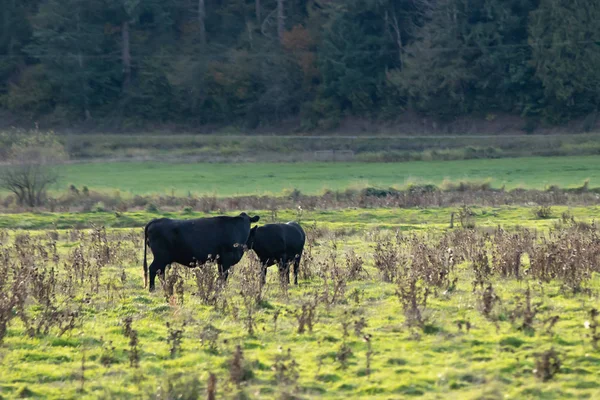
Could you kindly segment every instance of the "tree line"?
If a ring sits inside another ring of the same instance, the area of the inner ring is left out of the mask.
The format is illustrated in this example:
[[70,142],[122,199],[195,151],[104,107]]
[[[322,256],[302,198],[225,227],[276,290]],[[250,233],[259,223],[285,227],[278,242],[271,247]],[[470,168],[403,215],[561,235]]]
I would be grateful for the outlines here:
[[586,115],[596,115],[600,98],[600,2],[594,0],[53,0],[0,0],[0,107],[24,119],[43,118],[48,121],[110,121],[135,125],[144,122],[200,124],[236,123],[251,128],[299,116],[305,129],[334,127],[346,115],[377,119],[392,119],[409,110],[443,119],[457,116],[508,113],[557,124]]

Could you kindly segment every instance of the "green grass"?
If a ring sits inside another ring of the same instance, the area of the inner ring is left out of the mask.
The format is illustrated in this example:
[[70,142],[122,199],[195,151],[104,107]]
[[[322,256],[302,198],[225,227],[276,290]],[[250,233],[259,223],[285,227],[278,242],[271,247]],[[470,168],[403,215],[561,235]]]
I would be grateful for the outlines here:
[[[473,310],[464,309],[463,301],[475,301],[467,285],[461,285],[452,296],[433,300],[431,306],[435,311],[435,333],[423,334],[417,341],[403,323],[402,310],[393,294],[393,286],[373,283],[352,283],[349,288],[365,291],[361,306],[339,305],[328,311],[321,310],[319,321],[313,333],[297,334],[295,318],[286,311],[279,319],[277,333],[272,322],[274,309],[296,310],[298,300],[313,289],[309,283],[291,290],[291,299],[287,301],[275,294],[270,295],[269,307],[260,309],[257,314],[259,334],[248,336],[242,324],[222,315],[189,296],[183,307],[166,305],[160,294],[148,295],[140,288],[141,280],[134,279],[117,307],[92,312],[94,319],[84,325],[82,334],[58,340],[51,336],[32,339],[23,336],[19,328],[12,328],[4,346],[3,370],[0,393],[11,397],[24,390],[39,398],[80,398],[115,397],[124,398],[149,397],[172,384],[172,392],[191,393],[190,381],[196,377],[200,382],[200,393],[203,398],[209,372],[217,373],[219,397],[232,398],[238,390],[229,380],[228,366],[236,344],[242,344],[245,362],[253,377],[240,390],[251,398],[273,398],[283,391],[290,392],[294,389],[278,383],[272,368],[278,355],[289,349],[298,366],[300,377],[297,384],[303,397],[400,398],[416,396],[470,399],[511,397],[562,398],[595,398],[599,393],[600,356],[582,337],[585,309],[578,300],[560,296],[557,287],[545,287],[549,309],[539,318],[555,314],[561,314],[561,321],[551,337],[540,333],[529,337],[503,322],[499,330]],[[345,370],[334,360],[343,341],[340,320],[344,311],[354,309],[366,319],[374,350],[370,376],[365,375],[367,345],[352,332],[347,341],[353,353]],[[549,383],[539,382],[533,375],[535,354],[551,347],[558,348],[563,357],[562,371]],[[134,316],[133,328],[139,331],[141,360],[139,373],[128,366],[128,343],[122,333],[121,322],[126,316]],[[185,328],[181,355],[173,360],[169,356],[166,321],[178,326],[185,320],[192,320]],[[209,323],[222,331],[216,351],[211,351],[198,340],[199,330]],[[115,363],[105,368],[99,362],[102,352],[100,337],[116,346]],[[83,394],[79,392],[79,374],[83,348],[86,353],[86,380]],[[521,292],[517,283],[505,283],[500,296]],[[469,333],[456,327],[456,321],[468,319],[473,326]],[[128,274],[135,276],[137,269],[127,268]],[[136,375],[142,375],[141,383],[136,383]]]
[[[523,333],[507,320],[501,320],[497,327],[478,312],[478,298],[471,291],[472,274],[467,265],[460,265],[452,275],[460,279],[457,287],[453,292],[432,294],[429,303],[430,327],[424,331],[407,328],[394,285],[379,282],[370,257],[377,240],[364,234],[387,224],[409,223],[440,227],[447,222],[447,209],[430,210],[388,210],[352,210],[317,213],[307,216],[322,221],[322,226],[353,228],[357,223],[361,231],[339,240],[337,246],[340,253],[351,248],[365,259],[372,279],[348,283],[347,293],[358,291],[360,299],[357,304],[350,296],[343,303],[318,309],[318,320],[313,333],[298,334],[295,314],[303,300],[322,287],[320,280],[301,281],[299,287],[290,287],[288,296],[279,289],[274,268],[270,269],[264,300],[257,310],[255,335],[247,335],[243,315],[244,307],[237,294],[240,275],[235,273],[230,281],[229,311],[225,314],[219,309],[201,304],[197,297],[190,295],[195,289],[192,277],[186,278],[184,306],[166,302],[160,289],[152,295],[143,289],[140,260],[141,248],[127,241],[119,247],[121,251],[133,245],[138,258],[124,257],[102,270],[100,290],[97,294],[83,286],[75,302],[83,305],[83,326],[59,338],[53,333],[29,339],[20,323],[12,324],[0,349],[0,395],[7,398],[20,397],[59,399],[102,398],[172,398],[193,392],[193,380],[198,379],[198,398],[204,398],[209,372],[217,375],[217,398],[282,398],[283,393],[295,393],[295,387],[278,382],[273,368],[277,357],[289,351],[298,365],[297,393],[302,398],[415,398],[419,396],[430,399],[577,398],[595,399],[599,397],[600,352],[592,348],[583,325],[589,309],[597,305],[600,277],[596,276],[589,282],[590,293],[566,294],[555,281],[543,285],[543,292],[537,282],[531,282],[534,300],[543,304],[535,321],[535,334]],[[527,207],[476,209],[478,222],[489,226],[520,221],[531,227],[543,227],[549,222],[535,220]],[[533,374],[536,354],[552,347],[558,351],[563,362],[560,373],[548,382],[540,382]],[[515,295],[521,295],[528,284],[524,281],[494,279],[494,288],[503,301],[500,309],[507,313],[515,307]],[[140,369],[129,367],[128,339],[123,336],[122,320],[133,316],[133,327],[139,333]],[[229,366],[236,344],[242,347],[249,378],[240,388],[229,382]],[[364,317],[373,348],[370,375],[366,375],[367,344],[353,333],[353,322]],[[167,321],[178,329],[186,321],[180,354],[172,360],[169,356]],[[210,324],[222,331],[214,351],[200,341],[202,329]],[[352,352],[346,369],[335,358],[345,340]],[[109,342],[115,347],[110,366],[102,366],[103,344]],[[63,258],[76,246],[61,233],[58,249]],[[561,316],[552,334],[546,334],[542,321],[554,315]],[[570,210],[578,217],[589,219],[599,214],[599,208]],[[322,257],[329,250],[330,240],[320,239],[316,250]],[[82,358],[85,353],[84,392],[79,392]],[[341,320],[351,321],[349,337],[343,339]],[[456,326],[460,321],[470,321],[472,328],[469,332]],[[109,282],[119,290],[111,296],[106,288]],[[275,331],[273,319],[277,309],[280,313]],[[125,270],[126,282],[120,281],[121,267]],[[142,219],[150,216],[142,213],[136,216]]]
[[291,163],[193,164],[184,164],[149,162],[76,164],[66,166],[62,178],[54,189],[65,190],[71,183],[80,188],[87,185],[90,189],[137,194],[167,194],[186,195],[190,193],[223,196],[273,193],[278,194],[285,190],[297,189],[306,194],[317,194],[326,189],[337,190],[368,185],[386,187],[394,186],[401,187],[411,183],[429,183],[440,184],[445,180],[488,180],[496,187],[514,188],[518,187],[542,189],[550,185],[565,187],[582,184],[588,178],[591,186],[600,185],[600,157],[586,156],[582,157],[538,157],[507,159],[452,161],[421,161],[398,163]]
[[[457,208],[441,208],[425,209],[419,208],[401,209],[379,208],[377,209],[356,209],[304,211],[301,217],[302,223],[313,224],[323,228],[354,233],[374,229],[386,229],[408,231],[444,230],[450,225],[451,213],[456,212]],[[0,214],[0,229],[38,230],[43,229],[69,229],[76,227],[104,226],[114,228],[141,227],[153,218],[164,217],[179,219],[186,219],[220,215],[222,213],[183,212],[155,212],[140,211],[136,212],[125,212],[117,214],[113,212],[41,213]],[[470,207],[474,214],[473,219],[478,227],[494,228],[499,225],[507,228],[524,227],[544,230],[552,226],[560,219],[562,214],[567,212],[579,220],[591,220],[600,221],[600,206],[578,207],[556,206],[551,207],[551,217],[542,219],[535,215],[536,207],[516,206],[503,206],[501,207]],[[276,220],[283,221],[298,220],[298,215],[296,210],[281,210],[277,212]],[[261,216],[261,224],[273,221],[272,212],[267,210],[244,210],[249,213]],[[456,216],[455,226],[461,225]],[[236,215],[240,212],[230,212],[229,215]]]
[[[323,285],[319,279],[301,281],[300,287],[291,287],[287,295],[279,289],[272,267],[263,301],[257,311],[255,335],[247,335],[238,287],[240,276],[234,273],[230,283],[228,312],[201,304],[191,275],[186,278],[184,306],[165,301],[160,288],[152,295],[142,288],[140,228],[134,229],[133,241],[109,245],[123,255],[101,271],[101,290],[95,293],[86,285],[80,287],[74,303],[82,305],[82,326],[59,338],[54,331],[30,339],[19,322],[12,323],[0,351],[0,396],[61,399],[100,398],[178,398],[179,394],[191,393],[197,378],[199,398],[204,398],[209,372],[217,374],[217,398],[233,398],[240,392],[248,398],[281,398],[295,388],[280,384],[273,369],[276,357],[289,351],[298,364],[298,393],[301,398],[423,398],[476,399],[531,398],[600,398],[600,352],[592,348],[584,326],[590,307],[597,307],[600,278],[596,273],[587,284],[589,291],[576,294],[564,292],[558,282],[545,283],[542,291],[538,282],[495,279],[493,285],[502,300],[503,320],[496,326],[480,315],[478,297],[472,293],[472,273],[464,263],[452,275],[459,278],[456,290],[430,296],[430,325],[424,332],[408,328],[393,285],[380,282],[371,263],[378,230],[397,229],[406,232],[437,232],[447,228],[453,209],[385,209],[305,210],[302,223],[345,233],[337,239],[337,251],[352,249],[365,259],[371,278],[349,283],[347,294],[357,290],[361,297],[358,305],[349,296],[343,303],[318,309],[319,318],[313,333],[298,334],[296,314],[303,300]],[[591,187],[600,184],[600,163],[598,157],[566,157],[381,164],[193,164],[115,163],[69,165],[59,186],[62,191],[69,185],[126,193],[188,193],[225,195],[275,193],[295,187],[306,194],[358,185],[401,186],[411,182],[440,183],[444,180],[491,180],[494,186],[543,188],[551,184],[575,186],[590,178]],[[0,228],[24,230],[69,229],[75,226],[106,225],[111,233],[124,234],[158,216],[185,218],[207,216],[201,213],[95,212],[87,213],[29,213],[0,215]],[[544,231],[555,224],[566,210],[579,220],[599,220],[600,207],[552,207],[552,219],[535,218],[533,207],[498,207],[473,207],[477,227],[490,230],[498,225],[511,229],[520,226]],[[508,314],[529,283],[536,302],[542,303],[533,335],[521,331],[508,321]],[[541,382],[533,375],[536,354],[552,347],[560,353],[563,364],[560,373],[549,382]],[[352,323],[363,316],[368,324],[364,331],[372,335],[373,355],[370,376],[365,375],[367,344],[353,333],[343,339],[341,321],[348,317]],[[131,315],[140,340],[140,370],[129,367],[128,339],[122,334],[122,320]],[[239,388],[229,382],[229,365],[235,346],[241,345],[250,379]],[[169,356],[167,321],[177,328],[185,321],[181,354],[172,360]],[[54,267],[64,279],[64,267],[74,261],[66,255],[77,246],[62,232],[58,247],[62,259]],[[209,323],[222,331],[214,351],[200,341],[201,331]],[[336,358],[344,339],[352,350],[347,369],[342,368]],[[104,366],[100,361],[109,341],[115,348],[112,365]],[[542,321],[559,314],[561,318],[551,334],[546,334]],[[316,254],[323,258],[332,243],[326,238],[319,239]],[[295,210],[280,210],[277,217],[281,222],[297,218]],[[82,358],[85,353],[84,392],[79,392]],[[472,330],[458,330],[457,322],[470,321]],[[263,223],[270,222],[270,211],[258,210]],[[277,310],[281,311],[275,332],[273,318]],[[119,288],[111,296],[108,286]],[[126,279],[120,280],[123,267]]]

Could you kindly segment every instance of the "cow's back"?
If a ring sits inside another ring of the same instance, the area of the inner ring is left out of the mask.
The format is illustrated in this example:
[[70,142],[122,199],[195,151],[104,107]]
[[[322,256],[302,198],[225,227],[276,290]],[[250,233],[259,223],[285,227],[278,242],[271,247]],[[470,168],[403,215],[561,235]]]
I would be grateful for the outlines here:
[[262,258],[279,258],[285,255],[289,256],[293,256],[300,253],[303,248],[305,240],[305,235],[301,227],[296,223],[276,224],[267,224],[262,226],[257,229],[254,246],[255,252]]
[[218,217],[202,218],[190,220],[177,220],[176,223],[177,232],[186,245],[193,246],[205,246],[209,247],[222,246],[232,246],[235,244],[245,244],[250,230],[250,224],[242,219],[237,217],[230,217],[220,216]]
[[306,235],[303,229],[298,223],[294,222],[288,222],[287,224],[283,224],[284,227],[283,230],[285,233],[285,243],[286,241],[287,252],[295,252],[295,254],[299,254],[303,249],[305,242]]
[[205,262],[209,257],[213,258],[224,251],[231,251],[236,244],[244,245],[250,232],[250,223],[242,218],[234,217],[219,216],[215,217],[186,220],[177,220],[165,218],[154,220],[148,225],[148,243],[154,253],[159,252],[165,254],[165,257],[182,264],[189,264],[194,261]]
[[270,257],[268,258],[276,257],[280,254],[285,253],[286,248],[285,235],[282,228],[282,224],[267,224],[257,228],[255,239],[254,248],[255,252],[261,257]]

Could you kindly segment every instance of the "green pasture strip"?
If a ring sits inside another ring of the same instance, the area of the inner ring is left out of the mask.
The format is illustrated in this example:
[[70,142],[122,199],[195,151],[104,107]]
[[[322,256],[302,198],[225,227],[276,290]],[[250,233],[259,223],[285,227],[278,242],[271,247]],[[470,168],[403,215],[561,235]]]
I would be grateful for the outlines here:
[[[260,224],[272,222],[285,222],[299,219],[304,224],[316,223],[320,227],[361,232],[371,229],[415,230],[440,229],[449,228],[451,215],[458,212],[457,208],[411,208],[407,209],[393,208],[378,208],[376,209],[349,209],[304,211],[300,216],[296,210],[280,210],[274,215],[270,210],[244,210],[248,213],[261,216]],[[108,212],[54,213],[34,213],[0,214],[0,228],[33,230],[48,229],[67,229],[78,227],[104,226],[114,228],[141,227],[154,218],[164,217],[180,219],[186,219],[222,215],[216,212],[211,213],[191,212],[154,212],[141,211],[120,213]],[[535,215],[536,207],[516,206],[502,206],[500,207],[472,207],[473,219],[478,227],[495,227],[499,225],[510,229],[519,226],[543,229],[550,227],[560,219],[563,213],[568,213],[578,220],[585,221],[600,221],[600,206],[579,207],[551,206],[552,218],[542,219]],[[461,226],[457,213],[454,221],[456,227]],[[226,215],[237,215],[239,212],[230,212]]]
[[564,187],[581,186],[588,178],[590,187],[600,184],[600,157],[594,156],[576,157],[532,157],[509,159],[452,161],[421,161],[394,163],[253,163],[228,164],[137,162],[109,162],[65,165],[60,181],[51,189],[63,193],[72,184],[80,190],[85,186],[92,190],[127,196],[138,194],[156,194],[182,196],[189,194],[223,196],[277,194],[296,189],[306,194],[318,194],[326,190],[341,190],[371,186],[384,188],[393,187],[401,188],[413,183],[430,183],[443,186],[444,181],[487,181],[494,187],[543,189],[553,185]]

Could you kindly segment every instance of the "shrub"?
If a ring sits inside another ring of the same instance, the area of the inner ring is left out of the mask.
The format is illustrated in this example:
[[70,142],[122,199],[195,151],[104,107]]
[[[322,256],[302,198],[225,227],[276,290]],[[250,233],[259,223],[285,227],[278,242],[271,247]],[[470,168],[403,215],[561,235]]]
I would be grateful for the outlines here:
[[535,209],[535,216],[540,219],[547,219],[552,218],[553,215],[551,207],[543,205]]
[[459,209],[458,214],[459,220],[462,228],[465,229],[473,229],[476,227],[476,223],[474,219],[475,214],[471,209],[471,208],[465,205]]

